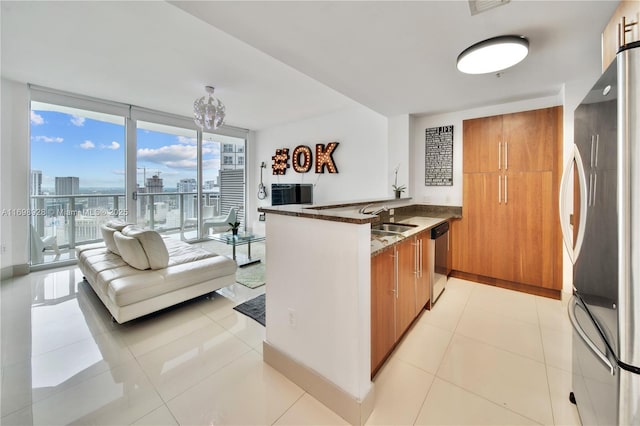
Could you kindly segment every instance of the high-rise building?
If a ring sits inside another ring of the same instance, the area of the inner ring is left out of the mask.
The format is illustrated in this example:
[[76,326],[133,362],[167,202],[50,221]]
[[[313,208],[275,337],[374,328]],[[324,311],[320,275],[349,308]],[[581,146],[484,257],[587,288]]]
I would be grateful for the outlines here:
[[224,170],[237,169],[244,169],[244,145],[240,144],[228,143],[223,143],[221,149],[221,163],[220,168]]
[[146,180],[146,192],[149,193],[162,193],[163,191],[163,179],[159,177],[159,173]]
[[42,170],[31,170],[30,181],[30,195],[42,195]]
[[180,179],[180,180],[177,184],[177,192],[196,192],[197,190],[197,182],[195,178],[183,178],[185,179]]
[[[193,194],[194,195],[184,195],[180,200],[184,203],[183,210],[184,217],[196,217],[195,213],[197,209],[197,195]],[[180,180],[177,184],[177,192],[182,193],[193,193],[197,192],[197,182],[195,178],[185,178]]]
[[80,193],[79,186],[79,177],[55,177],[55,195],[72,195]]
[[218,185],[216,180],[208,180],[204,182],[203,186],[203,190],[206,191],[210,192],[216,190],[214,189],[218,188]]

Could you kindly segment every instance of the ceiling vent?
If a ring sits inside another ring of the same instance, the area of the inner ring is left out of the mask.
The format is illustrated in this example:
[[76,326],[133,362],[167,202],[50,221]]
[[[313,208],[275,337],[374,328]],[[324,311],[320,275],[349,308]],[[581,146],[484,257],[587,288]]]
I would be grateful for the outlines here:
[[468,0],[470,11],[472,16],[506,4],[510,2],[510,0]]

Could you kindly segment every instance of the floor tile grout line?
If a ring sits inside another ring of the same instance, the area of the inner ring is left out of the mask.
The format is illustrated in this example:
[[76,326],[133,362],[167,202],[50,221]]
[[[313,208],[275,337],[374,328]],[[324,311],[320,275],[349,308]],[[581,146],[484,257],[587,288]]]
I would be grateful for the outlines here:
[[276,424],[282,417],[286,415],[286,413],[304,397],[307,393],[304,389],[301,388],[302,392],[302,394],[288,407],[282,412],[282,414],[271,423],[272,426]]
[[545,376],[547,387],[547,391],[549,407],[551,412],[551,417],[554,425],[558,424],[557,423],[556,416],[554,411],[553,406],[551,387],[549,380],[549,372],[547,360],[547,352],[545,349],[545,344],[543,336],[542,328],[542,324],[540,322],[540,313],[538,309],[538,304],[536,300],[536,312],[538,319],[539,324],[538,329],[542,346],[544,361]]
[[486,397],[471,390],[461,386],[458,384],[446,379],[442,377],[436,377],[436,378],[453,386],[471,394],[495,406],[508,411],[526,419],[531,421],[536,424],[542,425],[544,424],[521,413],[509,407],[506,407]]
[[[156,385],[141,364],[139,358],[135,357],[136,362],[143,373],[158,395],[162,401],[166,404],[170,401],[178,397],[178,396],[191,389],[206,379],[221,371],[229,365],[251,352],[253,348],[241,339],[231,333],[220,325],[216,324],[222,328],[224,332],[229,334],[246,346],[247,350],[242,352],[234,359],[225,363],[215,370],[204,376],[199,376],[195,382],[176,395],[166,400]],[[156,350],[162,348],[159,347],[140,356],[144,356]],[[170,344],[176,341],[174,340],[167,344]],[[194,333],[189,333],[187,336]],[[193,332],[199,331],[200,329]]]
[[[165,400],[160,393],[160,398],[167,407],[170,412],[176,421],[177,424],[180,425],[175,415],[168,404],[173,401],[211,377],[215,375],[220,373],[224,369],[235,362],[251,353],[252,349],[251,348],[245,352],[241,353],[238,357],[226,363],[215,371],[198,379],[197,382],[182,391],[169,399],[165,401]],[[151,383],[154,388],[159,393],[152,381]]]

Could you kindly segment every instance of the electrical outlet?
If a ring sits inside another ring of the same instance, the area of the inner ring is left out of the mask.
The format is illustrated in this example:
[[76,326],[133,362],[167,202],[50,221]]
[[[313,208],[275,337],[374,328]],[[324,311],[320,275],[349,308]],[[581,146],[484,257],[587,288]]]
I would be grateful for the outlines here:
[[297,317],[296,312],[294,309],[290,308],[288,310],[288,318],[289,326],[292,328],[296,328],[297,324]]

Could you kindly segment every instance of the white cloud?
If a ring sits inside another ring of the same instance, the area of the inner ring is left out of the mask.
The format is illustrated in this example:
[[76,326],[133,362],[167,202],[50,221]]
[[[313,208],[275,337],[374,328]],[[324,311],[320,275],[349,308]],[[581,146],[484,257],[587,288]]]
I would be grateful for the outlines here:
[[183,144],[192,145],[196,145],[197,143],[197,142],[196,138],[192,138],[183,136],[178,136],[177,138],[179,143]]
[[80,116],[72,115],[72,117],[70,120],[72,124],[79,127],[84,126],[85,118]]
[[147,161],[158,164],[161,164],[171,168],[187,168],[191,169],[196,167],[196,161],[197,147],[190,145],[168,145],[157,149],[145,148],[139,149],[137,155],[139,161]]
[[33,110],[32,112],[31,110],[30,115],[31,124],[35,125],[39,125],[44,124],[44,118],[40,115],[36,113]]
[[184,169],[193,169],[195,170],[197,166],[197,162],[194,160],[182,159],[184,160],[168,161],[164,162],[163,164],[167,167],[171,168]]
[[120,148],[120,144],[118,142],[114,141],[112,141],[111,144],[107,145],[101,144],[100,147],[102,149],[118,150]]
[[40,136],[36,136],[35,135],[34,140],[47,143],[62,143],[64,139],[61,137],[56,137]]
[[90,140],[86,140],[79,146],[83,149],[91,149],[95,148],[95,144],[91,141]]

